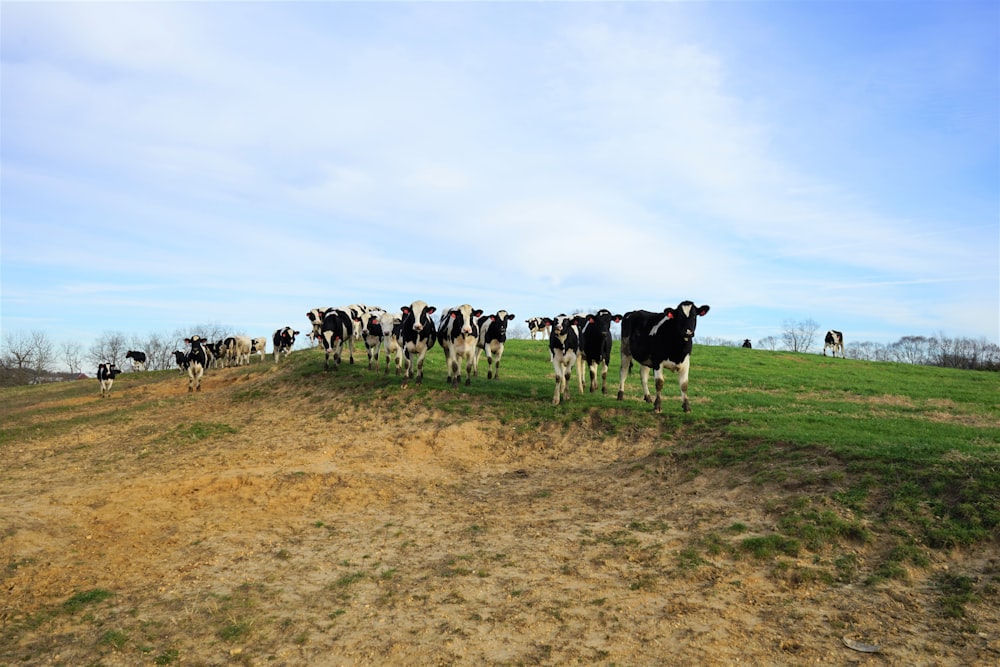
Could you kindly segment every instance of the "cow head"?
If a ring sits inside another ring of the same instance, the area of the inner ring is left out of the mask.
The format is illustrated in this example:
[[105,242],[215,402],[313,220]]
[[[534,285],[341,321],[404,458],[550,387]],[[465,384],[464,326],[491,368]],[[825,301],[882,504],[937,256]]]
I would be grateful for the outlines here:
[[418,300],[413,302],[410,306],[405,306],[400,309],[405,317],[409,315],[413,317],[413,330],[420,332],[428,323],[432,324],[430,317],[436,311],[436,307],[429,306],[423,301]]
[[710,309],[709,305],[697,306],[692,301],[684,301],[679,304],[676,309],[672,308],[668,308],[663,311],[676,329],[682,336],[685,342],[691,341],[695,334],[698,316],[704,316]]

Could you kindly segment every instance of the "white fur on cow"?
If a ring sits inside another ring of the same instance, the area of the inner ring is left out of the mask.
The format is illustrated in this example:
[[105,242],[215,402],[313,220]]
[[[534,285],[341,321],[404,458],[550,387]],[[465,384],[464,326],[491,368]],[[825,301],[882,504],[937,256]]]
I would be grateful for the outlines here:
[[188,393],[195,391],[200,392],[202,378],[209,361],[209,354],[206,349],[207,345],[207,341],[197,335],[185,339],[185,343],[190,346],[188,353]]

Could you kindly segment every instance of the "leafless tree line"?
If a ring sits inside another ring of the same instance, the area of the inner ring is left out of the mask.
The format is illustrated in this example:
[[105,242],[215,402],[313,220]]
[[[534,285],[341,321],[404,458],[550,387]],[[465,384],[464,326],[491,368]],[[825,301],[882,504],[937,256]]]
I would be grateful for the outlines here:
[[[66,341],[58,345],[51,340],[45,332],[37,330],[26,332],[4,332],[0,351],[0,386],[32,384],[50,380],[74,378],[83,373],[92,374],[99,363],[111,363],[124,370],[131,370],[131,363],[124,358],[129,350],[143,351],[147,357],[146,370],[163,370],[175,367],[174,350],[184,350],[184,339],[196,332],[207,340],[218,340],[233,334],[230,329],[218,324],[207,324],[176,331],[168,337],[153,333],[144,338],[111,331],[105,332],[87,348],[77,341]],[[57,367],[66,368],[69,372],[54,372]]]

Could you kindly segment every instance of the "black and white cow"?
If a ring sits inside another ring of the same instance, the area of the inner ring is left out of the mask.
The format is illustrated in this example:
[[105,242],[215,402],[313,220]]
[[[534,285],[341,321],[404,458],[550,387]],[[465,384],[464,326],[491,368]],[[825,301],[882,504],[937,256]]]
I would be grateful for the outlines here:
[[742,344],[742,348],[747,349],[752,349],[752,344],[750,339],[745,339]]
[[692,301],[683,301],[675,308],[667,308],[660,313],[639,310],[626,313],[622,322],[621,364],[618,400],[623,400],[625,380],[634,360],[640,363],[640,373],[645,401],[651,402],[648,381],[649,368],[654,369],[656,395],[653,410],[661,413],[661,394],[664,383],[663,369],[678,372],[683,411],[691,412],[687,393],[692,345],[698,317],[706,315],[710,309],[709,305],[697,306]]
[[479,337],[478,319],[483,313],[482,309],[474,309],[469,303],[446,310],[441,316],[438,328],[438,337],[445,354],[447,370],[447,381],[454,387],[458,387],[461,377],[461,366],[464,361],[466,370],[466,386],[470,386]]
[[301,332],[293,330],[291,327],[286,326],[275,331],[272,337],[272,344],[275,364],[279,362],[282,356],[288,357],[295,343],[295,338]]
[[173,354],[175,358],[175,361],[181,373],[186,373],[189,362],[187,353],[178,350],[174,350]]
[[361,335],[365,345],[368,357],[368,369],[377,371],[381,351],[386,342],[386,337],[382,325],[382,318],[387,314],[382,309],[372,308],[363,314]]
[[[410,378],[415,376],[416,384],[421,384],[423,376],[423,364],[427,351],[432,349],[437,337],[434,324],[431,315],[436,311],[436,307],[428,306],[423,300],[416,300],[409,306],[401,307],[402,317],[400,335],[405,365],[405,370],[401,387],[406,388]],[[416,366],[416,373],[414,376],[414,362]]]
[[[401,373],[403,366],[403,351],[401,339],[402,321],[403,317],[401,313],[383,313],[376,318],[370,316],[366,336],[372,336],[379,332],[381,336],[381,346],[385,353],[385,374],[389,373],[390,364],[394,364],[396,376]],[[376,371],[377,367],[377,354],[376,356]]]
[[207,341],[197,335],[187,338],[183,341],[190,346],[188,353],[188,393],[195,391],[200,392],[203,374],[210,360],[210,354],[207,350]]
[[266,346],[267,338],[262,336],[263,337],[257,337],[251,338],[251,345],[250,356],[257,354],[262,363],[266,355]]
[[580,349],[577,358],[578,381],[580,392],[584,393],[584,367],[589,368],[590,388],[591,393],[596,392],[596,379],[599,368],[601,379],[601,392],[607,394],[607,376],[612,346],[611,324],[622,322],[622,314],[612,314],[608,309],[600,309],[596,313],[585,315],[577,321],[582,323],[579,334],[580,342]]
[[826,356],[826,350],[831,348],[834,359],[837,355],[838,349],[842,358],[844,357],[844,341],[842,332],[834,330],[829,330],[825,336],[825,341],[823,351],[823,356]]
[[101,397],[109,397],[115,377],[123,371],[116,368],[114,363],[99,363],[97,370],[97,378],[99,382]]
[[132,366],[134,370],[145,370],[146,368],[147,357],[145,353],[141,351],[136,351],[128,350],[124,358],[132,360]]
[[474,372],[478,377],[478,367],[480,355],[485,352],[489,366],[487,379],[499,379],[499,371],[507,337],[508,322],[515,320],[515,315],[504,310],[499,310],[496,314],[483,316],[477,319],[480,332],[474,362]]
[[544,325],[550,329],[549,344],[551,362],[553,366],[555,381],[555,389],[553,399],[553,404],[558,405],[561,399],[569,401],[569,383],[579,350],[579,330],[576,317],[572,317],[562,314],[554,318],[544,318]]
[[[335,308],[325,310],[320,330],[320,341],[325,353],[324,369],[329,370],[330,366],[330,356],[333,355],[335,369],[339,368],[342,357],[343,344],[353,342],[354,328],[352,319],[346,311]],[[353,354],[350,361],[353,363]]]
[[535,340],[535,334],[543,334],[543,339],[548,337],[550,332],[550,325],[545,324],[545,321],[549,318],[535,317],[525,321],[528,326],[531,340]]

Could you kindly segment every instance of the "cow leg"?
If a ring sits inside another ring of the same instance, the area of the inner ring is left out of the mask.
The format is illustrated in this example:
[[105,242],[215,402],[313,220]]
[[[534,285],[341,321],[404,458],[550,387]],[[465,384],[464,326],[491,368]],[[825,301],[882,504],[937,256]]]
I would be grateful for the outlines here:
[[632,360],[631,356],[623,351],[621,356],[619,389],[617,396],[617,400],[621,401],[624,397],[624,390],[626,378],[629,372]]
[[590,393],[596,392],[597,384],[597,379],[599,362],[595,361],[591,361],[589,365],[590,389]]
[[691,409],[687,393],[689,380],[690,356],[678,366],[679,380],[679,385],[681,393],[683,411],[687,413],[691,412]]
[[662,391],[664,384],[664,380],[662,370],[662,368],[657,368],[654,373],[655,389],[654,412],[657,413],[662,413]]
[[601,388],[602,394],[607,394],[607,386],[608,364],[606,359],[601,362]]
[[[653,401],[650,393],[648,384],[649,368],[644,365],[640,365],[640,376],[644,401],[648,403]],[[660,377],[661,370],[657,370],[655,376],[656,377]]]

